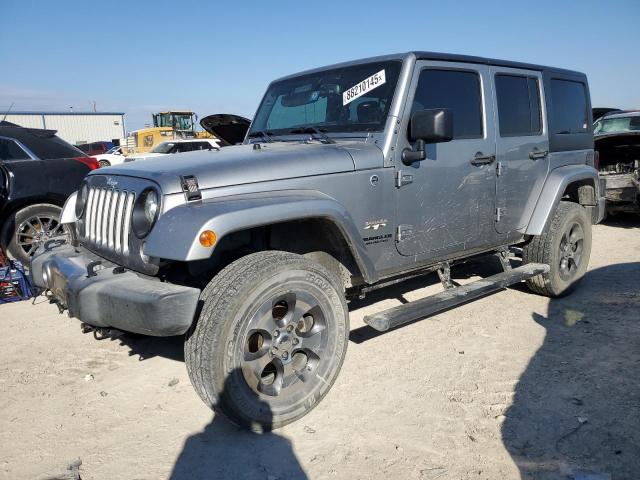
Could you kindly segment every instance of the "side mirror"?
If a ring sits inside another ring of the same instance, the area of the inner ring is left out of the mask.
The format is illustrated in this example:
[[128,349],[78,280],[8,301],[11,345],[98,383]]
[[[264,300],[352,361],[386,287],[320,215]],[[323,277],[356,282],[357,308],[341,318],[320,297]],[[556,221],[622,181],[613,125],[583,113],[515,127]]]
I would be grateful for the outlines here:
[[413,113],[411,117],[409,136],[411,140],[416,142],[415,150],[405,149],[402,153],[402,161],[407,165],[426,159],[425,143],[439,143],[452,141],[453,135],[453,115],[450,109],[425,109]]

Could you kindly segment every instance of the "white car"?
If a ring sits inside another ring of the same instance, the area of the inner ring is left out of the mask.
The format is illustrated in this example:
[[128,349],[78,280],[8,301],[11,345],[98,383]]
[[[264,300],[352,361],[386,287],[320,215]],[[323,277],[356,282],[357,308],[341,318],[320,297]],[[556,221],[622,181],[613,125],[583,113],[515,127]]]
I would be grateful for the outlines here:
[[120,164],[125,162],[125,156],[123,151],[123,147],[119,146],[115,146],[103,154],[92,156],[97,159],[100,167],[106,167]]
[[220,148],[217,140],[213,139],[180,139],[163,142],[157,145],[148,153],[135,154],[126,158],[125,162],[136,161],[169,154],[179,153],[202,150],[217,150]]

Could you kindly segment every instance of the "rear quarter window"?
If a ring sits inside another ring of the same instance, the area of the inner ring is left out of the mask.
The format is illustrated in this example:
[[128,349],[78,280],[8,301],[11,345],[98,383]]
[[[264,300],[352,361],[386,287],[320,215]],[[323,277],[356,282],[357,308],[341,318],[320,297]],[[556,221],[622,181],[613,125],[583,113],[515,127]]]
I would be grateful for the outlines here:
[[0,138],[0,160],[21,160],[30,158],[28,154],[13,140]]
[[587,132],[589,129],[587,93],[583,83],[576,81],[551,78],[551,89],[553,120],[553,126],[552,133],[561,135],[583,133]]

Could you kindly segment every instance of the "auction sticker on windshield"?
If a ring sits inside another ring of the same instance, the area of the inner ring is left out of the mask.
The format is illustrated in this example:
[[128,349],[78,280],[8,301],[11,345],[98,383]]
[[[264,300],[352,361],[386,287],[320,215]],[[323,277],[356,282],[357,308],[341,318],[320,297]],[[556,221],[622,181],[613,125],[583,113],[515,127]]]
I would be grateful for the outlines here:
[[386,82],[385,74],[385,70],[383,69],[360,82],[343,93],[343,106],[346,105],[356,99],[368,92],[382,85]]

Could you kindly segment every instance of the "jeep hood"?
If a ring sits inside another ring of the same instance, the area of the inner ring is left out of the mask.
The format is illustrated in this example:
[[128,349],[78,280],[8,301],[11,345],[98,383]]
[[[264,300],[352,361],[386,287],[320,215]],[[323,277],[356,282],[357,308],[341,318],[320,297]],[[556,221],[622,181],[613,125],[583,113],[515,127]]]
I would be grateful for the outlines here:
[[153,180],[160,185],[164,194],[182,192],[180,176],[196,175],[201,190],[226,186],[353,171],[356,165],[365,159],[367,164],[383,167],[383,153],[377,146],[357,141],[349,142],[330,144],[298,142],[280,142],[229,146],[216,151],[198,151],[161,156],[96,170],[90,173],[96,175],[123,175]]

